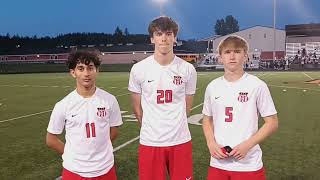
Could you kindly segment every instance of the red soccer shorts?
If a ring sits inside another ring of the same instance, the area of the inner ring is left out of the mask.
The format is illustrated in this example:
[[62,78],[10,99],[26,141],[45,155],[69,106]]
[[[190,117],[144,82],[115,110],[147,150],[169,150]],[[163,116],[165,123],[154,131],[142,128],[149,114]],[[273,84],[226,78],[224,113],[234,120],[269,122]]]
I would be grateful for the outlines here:
[[166,180],[167,174],[167,170],[171,180],[193,180],[192,170],[193,172],[192,165],[192,144],[190,140],[189,142],[173,146],[163,147],[157,147],[145,146],[140,144],[139,149],[139,180]]
[[231,171],[224,170],[212,167],[209,167],[208,171],[208,175],[207,180],[266,180],[265,172],[264,168],[259,169],[261,170],[247,172]]
[[117,180],[116,171],[115,172],[115,168],[114,166],[108,171],[109,172],[105,174],[97,177],[88,178],[86,177],[82,177],[77,174],[76,174],[65,169],[63,169],[62,178],[62,180]]

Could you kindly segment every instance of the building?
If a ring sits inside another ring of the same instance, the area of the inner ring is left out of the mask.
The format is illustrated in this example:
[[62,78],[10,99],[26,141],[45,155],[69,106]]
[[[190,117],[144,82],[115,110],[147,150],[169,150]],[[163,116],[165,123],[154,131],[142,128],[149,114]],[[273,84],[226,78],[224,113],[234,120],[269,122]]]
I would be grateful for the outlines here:
[[319,57],[320,55],[320,24],[299,24],[295,25],[286,25],[285,29],[286,33],[286,56],[290,58],[290,57],[301,56],[302,54],[307,55],[309,55]]
[[[252,60],[256,59],[257,60],[261,59],[266,60],[273,60],[273,51],[275,50],[276,59],[280,59],[284,58],[285,46],[285,37],[286,39],[285,31],[280,29],[275,29],[275,33],[273,27],[259,26],[254,26],[225,36],[217,37],[209,40],[212,42],[212,46],[211,52],[217,53],[217,48],[220,42],[228,36],[233,35],[237,35],[245,39],[249,44],[249,49],[248,51],[249,55],[249,59]],[[274,47],[275,44],[275,49]]]

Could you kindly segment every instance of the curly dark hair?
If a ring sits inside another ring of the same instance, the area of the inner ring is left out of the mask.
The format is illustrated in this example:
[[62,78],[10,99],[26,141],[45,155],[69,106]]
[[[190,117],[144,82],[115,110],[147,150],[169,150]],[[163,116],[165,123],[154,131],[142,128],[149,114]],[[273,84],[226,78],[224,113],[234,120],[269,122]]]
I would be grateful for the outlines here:
[[90,62],[93,62],[96,68],[100,67],[101,61],[99,57],[99,52],[96,50],[89,50],[83,49],[81,50],[77,50],[70,53],[68,59],[66,63],[68,68],[71,69],[75,69],[75,68],[78,63],[82,63],[89,66]]
[[173,31],[175,37],[176,37],[178,32],[179,28],[178,24],[170,17],[164,16],[160,16],[152,21],[149,25],[148,30],[150,38],[151,37],[153,37],[153,33],[157,31],[165,32],[168,31]]

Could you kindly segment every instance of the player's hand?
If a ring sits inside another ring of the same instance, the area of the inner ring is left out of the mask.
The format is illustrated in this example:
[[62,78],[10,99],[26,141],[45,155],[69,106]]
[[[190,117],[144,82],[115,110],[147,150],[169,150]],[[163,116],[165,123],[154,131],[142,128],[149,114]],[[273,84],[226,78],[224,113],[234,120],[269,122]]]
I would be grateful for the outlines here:
[[217,143],[213,142],[207,145],[210,152],[211,156],[217,159],[223,159],[229,157],[228,154],[222,153],[224,152],[220,149],[224,146],[219,146]]
[[248,152],[251,148],[250,144],[246,141],[245,141],[241,143],[233,148],[233,149],[229,154],[229,155],[234,157],[235,159],[240,160],[244,158],[246,156]]

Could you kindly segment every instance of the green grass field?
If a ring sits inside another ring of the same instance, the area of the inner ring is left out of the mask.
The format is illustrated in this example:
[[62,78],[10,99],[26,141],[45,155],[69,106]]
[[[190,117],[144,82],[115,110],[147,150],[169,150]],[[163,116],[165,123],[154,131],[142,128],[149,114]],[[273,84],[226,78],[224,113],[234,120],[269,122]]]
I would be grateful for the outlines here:
[[[34,74],[0,75],[0,180],[34,179],[44,179],[53,180],[61,174],[61,159],[58,154],[48,148],[45,143],[46,130],[53,105],[74,89],[74,80],[66,73],[48,74]],[[320,179],[320,155],[320,86],[316,84],[308,84],[304,82],[313,79],[320,79],[320,72],[252,72],[268,84],[275,102],[280,122],[279,131],[262,144],[264,164],[267,170],[267,180],[281,180]],[[139,135],[139,126],[133,120],[127,87],[129,73],[100,73],[98,78],[97,85],[116,96],[123,112],[123,124],[120,129],[120,136],[114,143],[114,148],[133,139]],[[115,152],[118,180],[137,180],[137,157],[138,139]],[[193,142],[194,179],[199,180],[206,179],[209,156],[201,126],[190,124]],[[199,72],[197,88],[192,113],[194,118],[200,114],[202,109],[203,94],[208,83],[213,79],[220,76],[223,72]]]

